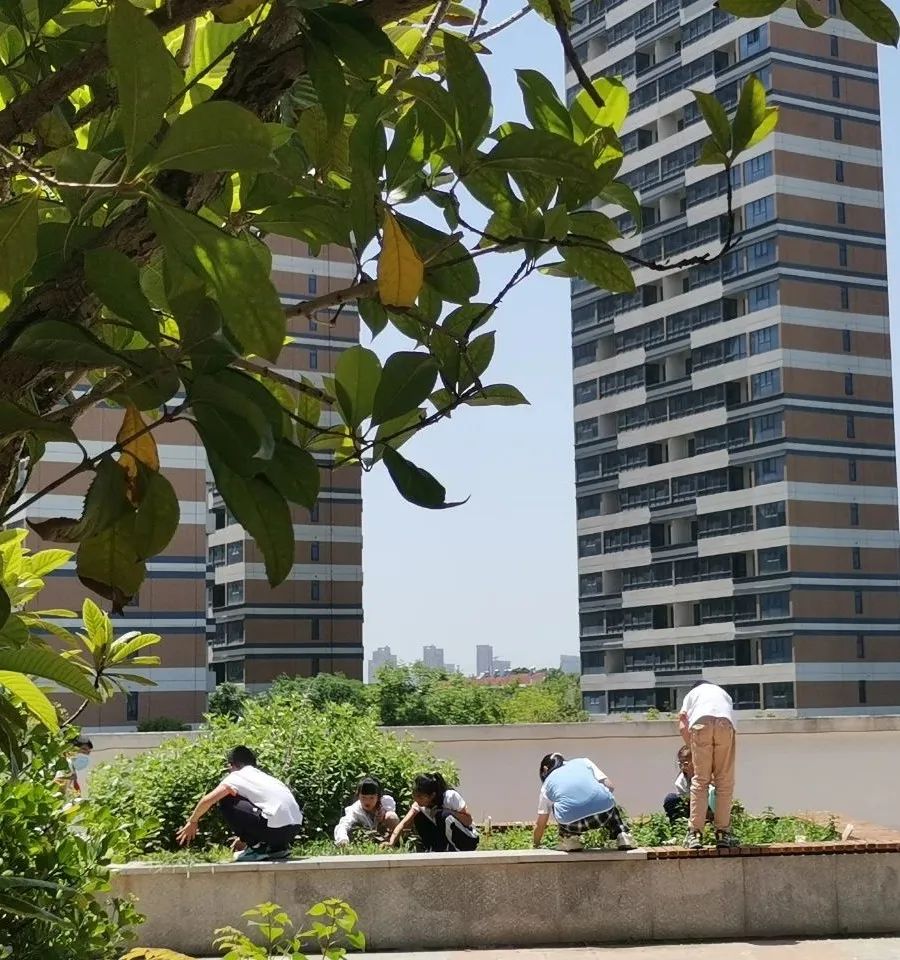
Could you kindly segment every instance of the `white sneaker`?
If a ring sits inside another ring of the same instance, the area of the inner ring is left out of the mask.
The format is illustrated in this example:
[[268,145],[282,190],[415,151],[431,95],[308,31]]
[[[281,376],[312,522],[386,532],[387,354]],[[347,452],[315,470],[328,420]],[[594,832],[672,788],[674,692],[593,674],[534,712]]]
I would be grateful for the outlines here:
[[577,836],[567,836],[560,838],[557,844],[557,850],[564,852],[574,852],[581,851],[585,848],[582,839]]
[[622,831],[617,838],[617,845],[618,849],[623,851],[636,849],[636,845],[631,835],[626,831]]

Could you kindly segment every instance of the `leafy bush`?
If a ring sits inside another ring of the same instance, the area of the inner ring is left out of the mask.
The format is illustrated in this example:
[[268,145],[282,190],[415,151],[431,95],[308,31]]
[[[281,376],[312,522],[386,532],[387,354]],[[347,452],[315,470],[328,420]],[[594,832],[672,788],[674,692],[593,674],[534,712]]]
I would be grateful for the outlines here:
[[252,696],[240,685],[227,681],[216,687],[209,697],[208,704],[209,715],[235,719],[242,716],[245,703]]
[[178,719],[166,716],[158,716],[160,717],[149,718],[138,723],[137,728],[137,732],[182,732],[189,729],[189,725]]
[[103,960],[118,957],[140,919],[131,901],[116,899],[109,913],[94,894],[108,889],[108,864],[121,854],[129,838],[138,832],[126,810],[114,817],[95,800],[68,805],[60,787],[54,781],[55,775],[66,768],[64,741],[40,729],[32,731],[23,744],[24,765],[18,775],[13,775],[8,760],[0,753],[0,877],[6,882],[0,886],[0,958],[7,952],[16,960]]
[[[359,778],[367,773],[377,776],[403,807],[410,802],[410,783],[417,772],[438,767],[452,780],[456,774],[451,765],[437,763],[423,748],[380,731],[373,719],[344,704],[328,704],[320,711],[307,701],[285,695],[247,702],[242,719],[212,718],[202,736],[190,742],[183,738],[172,738],[156,749],[132,758],[121,758],[97,769],[91,779],[91,795],[127,819],[137,818],[150,824],[137,847],[145,852],[176,849],[175,832],[187,818],[198,798],[212,788],[226,772],[225,757],[230,748],[243,742],[256,752],[260,767],[288,783],[305,809],[303,839],[329,836],[345,805],[349,802]],[[200,825],[205,844],[222,843],[227,839],[227,829],[216,813],[210,813]]]

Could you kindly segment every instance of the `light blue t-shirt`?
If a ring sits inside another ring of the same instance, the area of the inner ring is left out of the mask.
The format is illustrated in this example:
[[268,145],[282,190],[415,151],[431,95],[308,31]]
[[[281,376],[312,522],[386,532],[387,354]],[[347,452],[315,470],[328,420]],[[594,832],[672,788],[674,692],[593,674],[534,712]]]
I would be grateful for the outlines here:
[[594,815],[607,812],[615,806],[615,799],[609,789],[598,780],[604,774],[587,758],[577,758],[565,762],[563,766],[553,771],[544,781],[539,812],[550,812],[541,808],[547,800],[552,806],[552,810],[557,823],[570,824]]

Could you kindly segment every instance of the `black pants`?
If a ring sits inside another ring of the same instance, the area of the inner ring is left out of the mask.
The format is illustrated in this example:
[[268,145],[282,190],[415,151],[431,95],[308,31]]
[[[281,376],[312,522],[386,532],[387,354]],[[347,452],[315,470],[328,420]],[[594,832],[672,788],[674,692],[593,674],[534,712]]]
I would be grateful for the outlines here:
[[415,815],[412,826],[426,852],[439,852],[470,851],[477,848],[479,840],[477,833],[473,828],[464,826],[451,812],[438,809],[436,813],[436,822],[420,812]]
[[237,795],[221,799],[218,806],[222,816],[231,831],[241,840],[249,846],[265,846],[272,852],[288,849],[300,830],[300,825],[291,825],[275,828],[270,828],[262,811],[248,800]]
[[585,833],[590,830],[604,828],[614,839],[627,830],[618,808],[614,806],[608,811],[592,815],[583,819],[566,824],[558,823],[558,832],[561,837],[570,836],[577,836]]

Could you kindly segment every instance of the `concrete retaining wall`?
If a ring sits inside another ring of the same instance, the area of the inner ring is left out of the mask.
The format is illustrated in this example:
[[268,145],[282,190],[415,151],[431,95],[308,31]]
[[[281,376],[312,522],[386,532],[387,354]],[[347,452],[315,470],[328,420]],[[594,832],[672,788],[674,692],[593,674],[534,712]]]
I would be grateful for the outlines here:
[[319,858],[281,864],[170,866],[129,865],[115,870],[113,893],[134,893],[148,918],[138,942],[150,947],[165,947],[198,956],[213,956],[212,933],[217,926],[241,925],[240,912],[265,900],[279,903],[300,923],[308,906],[327,897],[345,898],[358,912],[368,951],[454,949],[502,946],[530,947],[570,944],[886,934],[900,932],[900,852],[650,859],[646,852],[561,854],[549,851],[435,855],[401,855]]

